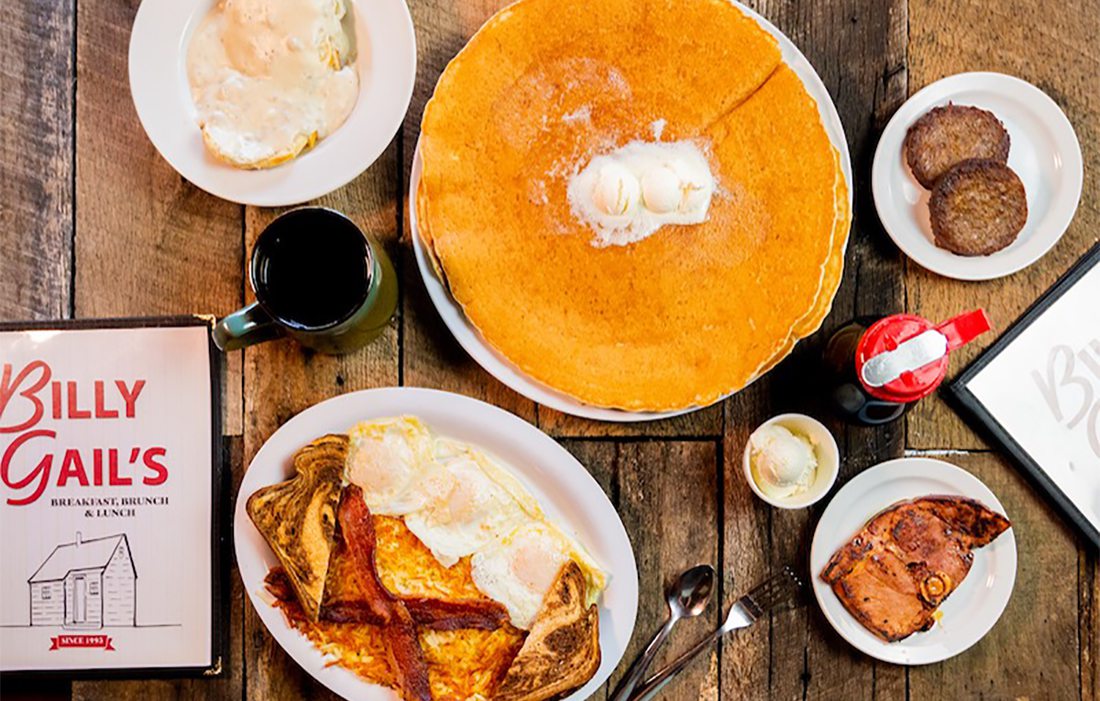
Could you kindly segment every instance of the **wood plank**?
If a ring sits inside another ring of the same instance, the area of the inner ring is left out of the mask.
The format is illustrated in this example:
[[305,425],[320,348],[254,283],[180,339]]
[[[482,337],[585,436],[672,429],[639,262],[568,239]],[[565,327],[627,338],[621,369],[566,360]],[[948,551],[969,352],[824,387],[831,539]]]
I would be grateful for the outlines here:
[[[853,226],[846,256],[846,272],[831,313],[819,333],[800,344],[791,357],[753,387],[727,401],[724,458],[726,474],[723,563],[732,580],[726,588],[726,605],[780,565],[806,563],[814,525],[824,505],[801,511],[772,510],[754,497],[741,475],[742,454],[750,432],[767,417],[795,410],[822,418],[837,437],[844,460],[838,484],[875,463],[902,454],[904,425],[898,424],[876,430],[848,427],[828,415],[820,387],[820,352],[826,335],[855,316],[883,314],[902,309],[905,287],[898,253],[882,245],[883,235],[875,217],[867,179],[877,133],[906,95],[906,4],[902,1],[831,0],[827,2],[797,3],[763,0],[750,4],[788,34],[817,69],[833,98],[846,130],[853,165],[855,201]],[[856,652],[834,633],[808,596],[796,608],[774,615],[769,623],[725,643],[722,674],[723,695],[730,698],[803,698],[884,699],[905,698],[905,673],[901,668],[878,664]]]
[[618,437],[641,436],[653,438],[661,437],[673,439],[680,438],[717,438],[722,433],[723,417],[723,404],[719,402],[713,406],[678,416],[653,422],[613,423],[580,418],[538,405],[538,424],[541,429],[555,436],[594,437]]
[[1079,550],[1078,562],[1079,600],[1078,604],[1079,630],[1078,637],[1080,645],[1079,663],[1080,673],[1080,699],[1096,699],[1100,691],[1100,667],[1097,663],[1097,656],[1100,652],[1100,618],[1097,608],[1100,603],[1100,576],[1097,571],[1097,553],[1090,548],[1084,547]]
[[446,328],[434,308],[420,279],[411,247],[413,233],[408,228],[406,190],[424,107],[431,96],[440,73],[482,23],[498,9],[508,4],[508,0],[471,0],[455,4],[446,0],[423,0],[410,4],[417,36],[418,60],[417,78],[411,104],[403,125],[401,178],[404,207],[402,211],[402,275],[405,284],[402,369],[404,384],[442,389],[467,395],[498,405],[531,422],[536,420],[534,403],[509,389],[483,370],[464,351]]
[[[1034,266],[1002,280],[979,283],[946,280],[910,263],[908,268],[909,310],[936,319],[946,318],[968,307],[984,307],[991,315],[996,331],[1003,331],[1025,308],[1098,239],[1100,203],[1088,195],[1100,188],[1100,103],[1096,99],[1095,81],[1100,69],[1100,53],[1096,52],[1095,37],[1100,31],[1100,12],[1093,0],[1069,0],[1057,3],[1040,3],[1017,0],[989,4],[980,0],[912,0],[910,12],[910,45],[911,87],[914,91],[946,75],[973,70],[993,70],[1019,76],[1043,89],[1063,108],[1077,132],[1085,162],[1084,196],[1073,224],[1053,250]],[[940,402],[921,402],[909,416],[909,445],[914,448],[982,448],[984,444],[949,407]],[[953,375],[997,337],[989,333],[952,360]]]
[[[399,318],[395,317],[381,336],[361,350],[339,357],[321,355],[305,349],[286,338],[245,349],[244,369],[244,449],[246,460],[250,461],[263,443],[280,426],[297,413],[329,397],[365,388],[397,385],[399,381]],[[346,187],[320,199],[315,204],[331,207],[345,213],[386,249],[392,257],[396,256],[398,195],[397,190],[398,167],[397,148],[394,143],[368,171]],[[338,698],[305,672],[276,644],[250,605],[245,610],[244,637],[247,678],[246,698],[281,699],[315,698],[319,699]],[[248,207],[246,214],[246,238],[249,252],[258,234],[280,211]]]
[[[126,49],[136,5],[110,0],[84,0],[79,27],[77,53],[76,238],[75,315],[85,317],[137,316],[199,313],[224,315],[242,303],[242,209],[238,206],[207,194],[183,179],[157,153],[140,126],[129,93]],[[229,435],[240,434],[240,353],[228,357],[223,425]]]
[[[1078,645],[1078,543],[1068,526],[1037,495],[1018,470],[993,453],[952,456],[949,460],[979,477],[999,498],[1011,519],[1019,553],[1019,563],[1014,592],[1006,610],[993,630],[970,650],[940,664],[910,669],[910,690],[913,699],[1004,698],[1077,699],[1080,688]],[[947,619],[941,625],[953,625]]]
[[[241,305],[241,208],[210,196],[184,181],[156,152],[139,125],[131,100],[127,79],[127,46],[136,5],[110,0],[85,0],[82,4],[77,40],[76,230],[75,237],[75,315],[83,317],[136,316],[164,314],[223,313]],[[139,698],[143,699],[220,698],[242,694],[243,661],[238,654],[230,659],[227,674],[214,681],[187,679],[152,682],[74,682],[73,696],[83,699]],[[238,400],[225,403],[224,418],[227,431],[240,424],[241,407]],[[240,589],[236,589],[230,623],[231,640],[240,641]],[[231,362],[227,387],[241,384]]]
[[[719,560],[717,524],[719,511],[718,454],[714,441],[618,442],[570,440],[563,443],[594,474],[616,505],[631,540],[639,571],[639,611],[634,633],[623,660],[608,684],[612,688],[618,683],[630,662],[634,660],[668,614],[663,592],[668,581],[690,566],[706,562],[718,567]],[[717,699],[718,659],[717,651],[692,665],[661,697],[667,699]],[[680,622],[655,665],[659,665],[682,651],[719,624],[718,608],[713,602],[705,614],[696,619]]]
[[69,317],[70,308],[72,217],[73,62],[74,0],[45,3],[4,2],[0,7],[0,140],[0,226],[4,233],[0,238],[0,319],[13,320]]

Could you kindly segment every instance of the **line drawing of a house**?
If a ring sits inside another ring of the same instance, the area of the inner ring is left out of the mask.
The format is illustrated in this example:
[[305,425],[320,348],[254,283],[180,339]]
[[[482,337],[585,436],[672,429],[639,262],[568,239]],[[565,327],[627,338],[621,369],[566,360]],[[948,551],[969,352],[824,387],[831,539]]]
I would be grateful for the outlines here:
[[30,595],[30,626],[60,626],[67,629],[99,629],[105,626],[136,626],[136,572],[127,535],[120,534],[85,540],[78,530],[74,542],[58,544],[28,580]]

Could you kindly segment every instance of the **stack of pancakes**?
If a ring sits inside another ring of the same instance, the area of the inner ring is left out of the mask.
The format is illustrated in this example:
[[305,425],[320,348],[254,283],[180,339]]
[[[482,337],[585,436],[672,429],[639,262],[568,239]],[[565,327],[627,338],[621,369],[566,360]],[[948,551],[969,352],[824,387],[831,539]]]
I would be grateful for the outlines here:
[[[588,404],[632,410],[673,410],[705,405],[742,388],[783,359],[798,340],[820,327],[840,281],[850,220],[848,186],[816,105],[768,32],[727,0],[522,0],[494,16],[447,67],[424,114],[420,144],[423,169],[416,202],[419,232],[440,275],[486,341],[533,378]],[[572,215],[566,193],[569,179],[594,157],[636,140],[654,141],[691,140],[703,148],[719,186],[705,223],[667,227],[634,244],[601,248],[591,245],[594,232]]]

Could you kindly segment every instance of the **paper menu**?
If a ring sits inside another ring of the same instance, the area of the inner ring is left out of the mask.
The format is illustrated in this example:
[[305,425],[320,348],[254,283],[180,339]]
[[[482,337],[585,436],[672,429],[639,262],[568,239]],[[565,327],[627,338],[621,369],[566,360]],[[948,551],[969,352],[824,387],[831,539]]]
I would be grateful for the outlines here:
[[181,326],[0,331],[0,557],[0,667],[3,671],[207,668],[214,664],[214,507],[212,494],[216,476],[212,370],[208,325],[192,323]]
[[1094,532],[1100,531],[1100,265],[1094,265],[1060,295],[966,381],[966,389],[1023,453],[1021,457],[1030,461],[1091,526]]

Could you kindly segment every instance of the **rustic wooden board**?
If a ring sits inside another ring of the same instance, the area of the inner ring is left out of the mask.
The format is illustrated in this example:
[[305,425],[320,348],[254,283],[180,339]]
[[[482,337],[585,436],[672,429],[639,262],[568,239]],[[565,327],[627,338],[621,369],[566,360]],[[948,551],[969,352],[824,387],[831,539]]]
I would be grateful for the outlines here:
[[[1011,519],[1019,553],[1019,564],[1014,592],[1006,610],[993,630],[971,649],[941,664],[912,668],[909,676],[911,697],[937,699],[1022,697],[1060,699],[1078,699],[1080,681],[1078,649],[1078,593],[1077,589],[1078,547],[1075,537],[1050,508],[1036,499],[1034,492],[1024,478],[994,453],[952,456],[951,461],[976,475],[999,497]],[[952,626],[951,620],[942,620],[940,625]]]
[[[721,565],[721,609],[782,563],[802,563],[821,508],[796,513],[769,509],[751,494],[741,475],[741,453],[749,432],[769,415],[792,410],[823,416],[816,363],[824,335],[849,317],[907,309],[938,318],[959,311],[958,300],[985,305],[1001,329],[1095,240],[1100,206],[1087,197],[1099,183],[1100,107],[1094,85],[1100,62],[1091,39],[1100,32],[1100,8],[1089,0],[1060,3],[927,0],[758,0],[749,3],[782,28],[807,54],[837,102],[852,150],[857,198],[846,276],[825,327],[762,382],[718,407],[655,425],[617,426],[572,419],[522,398],[483,372],[449,336],[427,298],[413,262],[406,212],[407,180],[421,115],[440,72],[482,22],[508,0],[413,0],[420,62],[412,106],[397,140],[369,172],[321,203],[343,210],[385,243],[403,278],[401,312],[381,338],[364,351],[341,358],[320,357],[283,340],[229,356],[225,424],[235,486],[261,443],[293,414],[330,396],[365,387],[402,384],[445,388],[496,403],[558,436],[588,466],[621,512],[638,557],[642,586],[638,626],[627,657],[635,655],[663,616],[662,587],[672,573],[701,560]],[[84,0],[52,3],[6,3],[0,11],[0,91],[4,96],[0,113],[0,319],[230,311],[251,298],[242,271],[252,240],[277,211],[241,208],[206,195],[182,180],[155,152],[137,123],[126,82],[126,46],[136,1]],[[1002,281],[975,285],[945,281],[905,261],[878,226],[866,181],[877,132],[909,92],[949,73],[980,69],[1004,70],[1032,81],[1052,95],[1076,126],[1086,160],[1085,197],[1073,228],[1041,264]],[[952,454],[946,458],[971,470],[997,491],[1015,521],[1021,557],[1016,592],[999,626],[974,649],[945,664],[911,670],[872,662],[835,635],[809,598],[725,642],[670,689],[667,699],[1096,698],[1098,683],[1100,574],[1095,553],[1085,549],[1012,467],[990,453]],[[226,675],[215,680],[4,684],[5,698],[157,699],[333,698],[275,646],[244,597],[233,570]],[[920,403],[907,421],[874,431],[829,422],[846,457],[840,481],[909,448],[977,449],[984,445],[936,398]],[[682,624],[669,647],[675,652],[717,623],[718,606],[702,619]],[[979,345],[955,360],[955,371],[978,352]]]
[[[622,442],[567,441],[565,445],[595,475],[614,502],[626,527],[637,558],[641,595],[636,627],[625,657],[628,662],[636,657],[663,622],[668,610],[663,594],[667,581],[690,566],[707,562],[719,568],[719,469],[717,445],[712,441]],[[717,699],[718,657],[716,652],[694,663],[661,697],[669,699]],[[656,665],[679,654],[719,623],[717,606],[712,605],[705,614],[695,619],[680,622]],[[618,683],[626,668],[624,663],[609,680],[609,689]]]
[[73,178],[72,132],[73,126],[73,67],[74,0],[65,0],[48,3],[4,3],[0,8],[0,131],[0,251],[0,318],[15,320],[66,317],[70,315]]
[[[1012,2],[987,3],[980,0],[912,0],[910,4],[911,29],[910,60],[911,92],[950,74],[974,70],[993,70],[1019,76],[1043,89],[1063,108],[1075,128],[1083,151],[1085,180],[1082,200],[1074,222],[1056,247],[1037,264],[1003,280],[975,283],[947,280],[910,264],[908,274],[910,310],[934,319],[946,318],[967,308],[982,306],[989,312],[997,331],[1002,331],[1099,238],[1100,204],[1092,195],[1100,186],[1100,102],[1097,98],[1096,77],[1100,70],[1100,57],[1095,50],[1095,38],[1100,31],[1100,14],[1094,0],[1070,0],[1056,3]],[[923,402],[909,415],[909,446],[924,449],[983,449],[984,443],[942,402]],[[953,358],[953,375],[997,337],[989,333]]]
[[1080,646],[1079,663],[1081,678],[1080,699],[1095,699],[1100,691],[1100,672],[1095,660],[1100,651],[1100,618],[1097,614],[1097,607],[1100,600],[1100,578],[1097,571],[1097,554],[1083,547],[1079,553],[1079,629],[1078,638]]

